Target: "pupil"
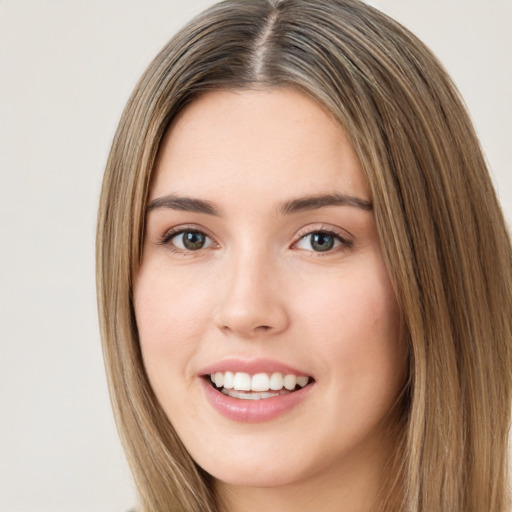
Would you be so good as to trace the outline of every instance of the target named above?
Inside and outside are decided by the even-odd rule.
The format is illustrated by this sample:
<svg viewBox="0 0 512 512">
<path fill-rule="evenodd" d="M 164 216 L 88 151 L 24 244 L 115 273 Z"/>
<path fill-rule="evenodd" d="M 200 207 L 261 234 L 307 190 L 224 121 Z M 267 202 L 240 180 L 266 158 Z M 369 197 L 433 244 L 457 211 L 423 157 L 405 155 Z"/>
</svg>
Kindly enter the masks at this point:
<svg viewBox="0 0 512 512">
<path fill-rule="evenodd" d="M 200 249 L 204 246 L 205 242 L 205 237 L 202 233 L 196 232 L 187 232 L 183 234 L 183 243 L 186 248 L 190 250 L 196 250 Z"/>
<path fill-rule="evenodd" d="M 312 236 L 311 247 L 316 251 L 323 252 L 332 249 L 334 244 L 334 240 L 333 236 L 328 234 L 322 233 L 317 233 Z"/>
</svg>

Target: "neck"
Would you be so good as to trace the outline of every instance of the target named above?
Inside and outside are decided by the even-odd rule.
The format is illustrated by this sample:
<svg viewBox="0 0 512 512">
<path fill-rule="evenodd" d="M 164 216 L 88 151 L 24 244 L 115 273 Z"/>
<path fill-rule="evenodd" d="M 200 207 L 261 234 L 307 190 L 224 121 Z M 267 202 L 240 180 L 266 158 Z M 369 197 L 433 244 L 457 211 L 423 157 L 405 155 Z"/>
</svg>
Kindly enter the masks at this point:
<svg viewBox="0 0 512 512">
<path fill-rule="evenodd" d="M 222 504 L 221 512 L 254 512 L 264 510 L 270 512 L 308 512 L 312 510 L 319 510 L 326 512 L 368 512 L 372 510 L 375 502 L 375 496 L 374 492 L 365 496 L 356 486 L 346 485 L 339 486 L 334 494 L 332 482 L 321 481 L 315 482 L 309 481 L 295 487 L 295 485 L 265 488 L 231 486 L 225 489 L 220 486 L 218 491 Z"/>
</svg>

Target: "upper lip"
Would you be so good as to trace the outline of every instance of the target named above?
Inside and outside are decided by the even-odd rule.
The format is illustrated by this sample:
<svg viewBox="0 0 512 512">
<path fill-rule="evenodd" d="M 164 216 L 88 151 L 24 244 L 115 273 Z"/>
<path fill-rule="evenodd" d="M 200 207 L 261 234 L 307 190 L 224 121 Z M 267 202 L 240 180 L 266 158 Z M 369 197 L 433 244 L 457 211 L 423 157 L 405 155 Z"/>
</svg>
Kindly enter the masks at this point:
<svg viewBox="0 0 512 512">
<path fill-rule="evenodd" d="M 310 376 L 308 373 L 281 362 L 275 360 L 263 358 L 247 360 L 236 358 L 229 358 L 217 362 L 207 366 L 200 371 L 198 375 L 203 376 L 219 372 L 225 372 L 229 371 L 234 373 L 239 372 L 244 372 L 249 374 L 266 373 L 271 373 L 278 372 L 284 374 L 292 374 L 298 376 Z"/>
</svg>

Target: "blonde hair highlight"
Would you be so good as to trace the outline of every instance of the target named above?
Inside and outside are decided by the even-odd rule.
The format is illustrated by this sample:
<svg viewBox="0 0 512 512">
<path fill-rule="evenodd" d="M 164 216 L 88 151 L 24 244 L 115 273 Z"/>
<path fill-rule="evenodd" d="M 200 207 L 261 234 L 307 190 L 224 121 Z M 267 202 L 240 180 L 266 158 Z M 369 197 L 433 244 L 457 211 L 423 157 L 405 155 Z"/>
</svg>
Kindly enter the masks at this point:
<svg viewBox="0 0 512 512">
<path fill-rule="evenodd" d="M 133 472 L 144 512 L 218 512 L 210 476 L 194 463 L 180 441 L 153 394 L 141 358 L 131 290 L 141 259 L 146 205 L 153 166 L 162 137 L 175 116 L 198 95 L 214 89 L 293 87 L 311 96 L 330 111 L 344 127 L 364 167 L 372 199 L 383 252 L 399 305 L 409 348 L 409 378 L 402 397 L 398 450 L 379 510 L 418 512 L 503 512 L 507 504 L 507 445 L 510 417 L 512 366 L 512 270 L 510 241 L 474 130 L 459 94 L 439 62 L 418 39 L 389 17 L 356 0 L 299 0 L 265 1 L 230 0 L 214 5 L 190 23 L 166 45 L 144 73 L 124 110 L 108 159 L 100 202 L 97 242 L 97 283 L 100 322 L 106 367 L 117 424 Z"/>
</svg>

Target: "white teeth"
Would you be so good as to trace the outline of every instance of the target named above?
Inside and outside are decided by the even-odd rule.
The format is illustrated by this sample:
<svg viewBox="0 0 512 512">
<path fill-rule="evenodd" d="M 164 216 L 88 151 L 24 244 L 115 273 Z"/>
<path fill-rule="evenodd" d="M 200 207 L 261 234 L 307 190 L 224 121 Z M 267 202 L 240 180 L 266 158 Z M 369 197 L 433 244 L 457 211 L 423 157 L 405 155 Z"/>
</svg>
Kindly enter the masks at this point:
<svg viewBox="0 0 512 512">
<path fill-rule="evenodd" d="M 287 394 L 290 392 L 285 390 L 278 392 L 253 392 L 249 393 L 245 392 L 240 392 L 233 389 L 230 390 L 222 389 L 222 393 L 228 396 L 235 398 L 249 400 L 256 400 L 269 398 L 281 395 L 282 394 Z"/>
<path fill-rule="evenodd" d="M 223 391 L 227 390 L 242 391 L 252 391 L 254 395 L 258 394 L 261 395 L 270 390 L 275 391 L 284 390 L 293 391 L 297 386 L 302 387 L 306 386 L 309 382 L 309 377 L 305 376 L 298 376 L 291 374 L 284 375 L 279 372 L 275 372 L 270 375 L 266 373 L 258 373 L 253 375 L 243 372 L 217 372 L 210 375 L 211 381 L 219 388 L 224 388 Z M 271 393 L 271 397 L 277 395 Z M 268 398 L 267 396 L 261 397 L 258 398 Z M 230 392 L 228 396 L 233 396 Z M 245 393 L 243 398 L 246 398 Z"/>
<path fill-rule="evenodd" d="M 234 386 L 233 386 L 235 390 L 244 391 L 250 391 L 251 389 L 251 378 L 249 374 L 241 372 L 237 372 L 234 376 Z"/>
<path fill-rule="evenodd" d="M 290 391 L 295 389 L 297 382 L 297 377 L 294 375 L 289 374 L 284 377 L 284 387 Z"/>
<path fill-rule="evenodd" d="M 225 372 L 224 376 L 224 380 L 223 387 L 226 389 L 232 389 L 234 386 L 234 374 L 231 372 Z"/>
<path fill-rule="evenodd" d="M 260 391 L 268 391 L 269 389 L 269 378 L 267 374 L 263 373 L 259 373 L 254 375 L 251 380 L 251 390 L 259 392 Z"/>
<path fill-rule="evenodd" d="M 273 373 L 270 379 L 270 389 L 273 390 L 277 390 L 281 389 L 284 385 L 284 380 L 282 375 L 283 374 L 275 372 L 277 373 Z"/>
<path fill-rule="evenodd" d="M 297 377 L 297 385 L 301 387 L 303 387 L 307 385 L 309 380 L 309 378 L 305 376 L 299 376 L 301 377 Z M 224 385 L 225 387 L 225 384 Z"/>
</svg>

